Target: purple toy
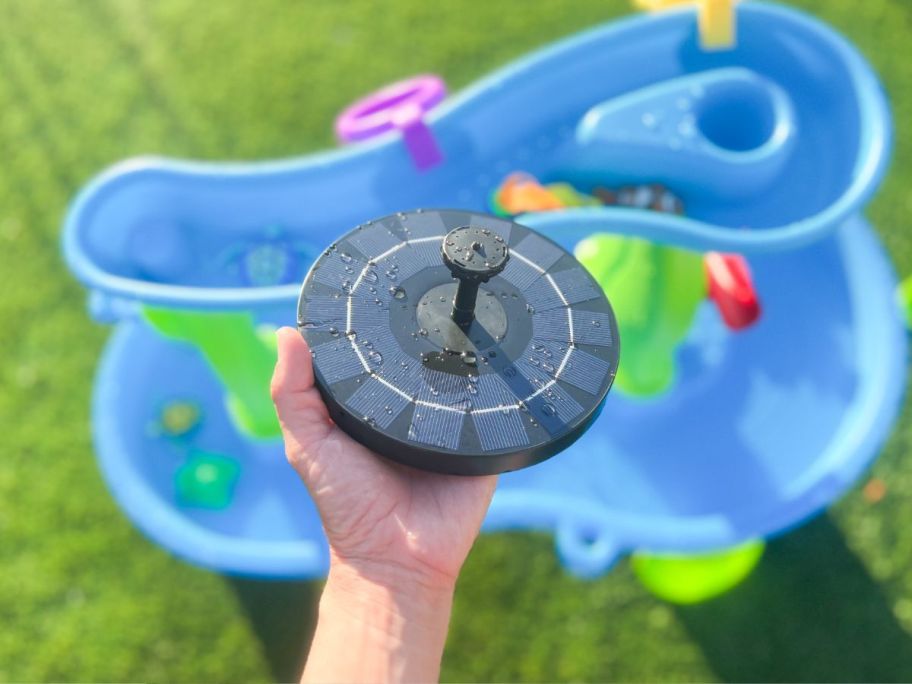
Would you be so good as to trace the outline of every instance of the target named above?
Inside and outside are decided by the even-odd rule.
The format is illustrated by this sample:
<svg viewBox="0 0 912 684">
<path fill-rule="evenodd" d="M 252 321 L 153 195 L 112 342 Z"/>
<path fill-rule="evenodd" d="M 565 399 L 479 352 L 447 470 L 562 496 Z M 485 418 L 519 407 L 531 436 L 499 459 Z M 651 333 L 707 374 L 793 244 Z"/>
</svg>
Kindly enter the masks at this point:
<svg viewBox="0 0 912 684">
<path fill-rule="evenodd" d="M 425 114 L 446 97 L 445 83 L 438 75 L 426 74 L 393 83 L 378 90 L 350 105 L 336 118 L 335 127 L 337 136 L 343 143 L 365 140 L 392 130 L 400 130 L 406 146 L 417 168 L 423 170 L 436 166 L 444 159 L 431 130 L 424 121 Z"/>
</svg>

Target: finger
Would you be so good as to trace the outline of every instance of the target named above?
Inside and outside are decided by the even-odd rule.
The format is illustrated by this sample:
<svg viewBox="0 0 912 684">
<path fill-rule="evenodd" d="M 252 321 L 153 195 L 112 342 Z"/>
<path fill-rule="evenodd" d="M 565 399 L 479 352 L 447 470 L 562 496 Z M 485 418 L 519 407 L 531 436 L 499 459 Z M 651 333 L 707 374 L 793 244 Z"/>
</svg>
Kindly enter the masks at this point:
<svg viewBox="0 0 912 684">
<path fill-rule="evenodd" d="M 278 359 L 274 372 L 272 382 L 273 386 L 279 393 L 290 394 L 305 392 L 313 387 L 314 378 L 313 373 L 312 358 L 307 344 L 300 333 L 291 327 L 285 326 L 277 330 Z"/>
<path fill-rule="evenodd" d="M 282 427 L 298 442 L 304 444 L 308 441 L 324 435 L 331 426 L 326 409 L 314 385 L 312 359 L 309 348 L 300 334 L 292 328 L 284 327 L 277 331 L 278 358 L 271 383 L 271 393 Z"/>
</svg>

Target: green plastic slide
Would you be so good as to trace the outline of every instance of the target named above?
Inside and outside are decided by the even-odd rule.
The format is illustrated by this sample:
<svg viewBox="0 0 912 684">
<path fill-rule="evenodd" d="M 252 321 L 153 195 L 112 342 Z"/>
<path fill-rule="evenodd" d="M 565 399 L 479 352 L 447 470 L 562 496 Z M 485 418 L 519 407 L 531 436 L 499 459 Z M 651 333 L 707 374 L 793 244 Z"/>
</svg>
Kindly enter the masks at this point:
<svg viewBox="0 0 912 684">
<path fill-rule="evenodd" d="M 276 438 L 281 435 L 278 421 L 269 392 L 269 384 L 276 358 L 275 338 L 271 330 L 263 331 L 256 328 L 251 314 L 244 312 L 214 312 L 145 307 L 143 311 L 145 319 L 160 333 L 168 338 L 188 342 L 198 348 L 225 388 L 227 407 L 237 427 L 249 436 L 262 439 Z"/>
</svg>

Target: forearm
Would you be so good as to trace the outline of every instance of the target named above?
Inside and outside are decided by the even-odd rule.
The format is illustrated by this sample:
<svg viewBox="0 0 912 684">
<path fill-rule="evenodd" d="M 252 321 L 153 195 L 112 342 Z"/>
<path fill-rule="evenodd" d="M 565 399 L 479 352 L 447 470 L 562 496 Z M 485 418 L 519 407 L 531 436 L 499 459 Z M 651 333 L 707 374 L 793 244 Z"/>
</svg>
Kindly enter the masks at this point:
<svg viewBox="0 0 912 684">
<path fill-rule="evenodd" d="M 318 622 L 302 682 L 426 682 L 437 681 L 452 606 L 453 588 L 449 583 L 429 583 L 390 569 L 362 567 L 334 559 L 320 603 Z"/>
</svg>

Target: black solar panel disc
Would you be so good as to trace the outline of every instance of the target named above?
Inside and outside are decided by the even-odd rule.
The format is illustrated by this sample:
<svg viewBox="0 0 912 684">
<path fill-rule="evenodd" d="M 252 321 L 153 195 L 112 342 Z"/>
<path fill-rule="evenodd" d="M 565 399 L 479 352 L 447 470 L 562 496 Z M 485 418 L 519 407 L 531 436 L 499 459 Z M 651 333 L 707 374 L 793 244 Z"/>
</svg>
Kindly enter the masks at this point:
<svg viewBox="0 0 912 684">
<path fill-rule="evenodd" d="M 317 260 L 304 281 L 298 307 L 298 325 L 313 354 L 316 384 L 336 424 L 359 442 L 387 458 L 425 470 L 468 475 L 500 473 L 528 466 L 553 456 L 576 440 L 597 416 L 616 374 L 619 349 L 618 332 L 612 309 L 600 287 L 577 260 L 558 245 L 521 225 L 501 218 L 455 210 L 416 210 L 362 224 L 340 239 Z"/>
</svg>

